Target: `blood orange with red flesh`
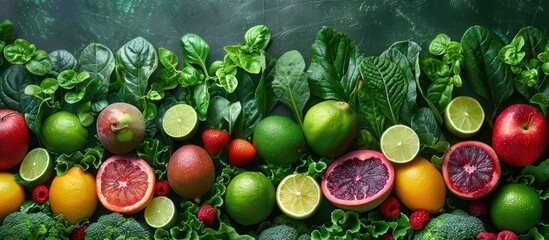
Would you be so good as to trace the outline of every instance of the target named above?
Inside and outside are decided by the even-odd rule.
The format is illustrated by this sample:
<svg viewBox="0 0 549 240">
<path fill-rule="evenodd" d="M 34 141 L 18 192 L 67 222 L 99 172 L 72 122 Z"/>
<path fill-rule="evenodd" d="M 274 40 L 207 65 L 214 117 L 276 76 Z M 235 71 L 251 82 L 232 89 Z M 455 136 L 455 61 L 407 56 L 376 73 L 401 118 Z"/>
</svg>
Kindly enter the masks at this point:
<svg viewBox="0 0 549 240">
<path fill-rule="evenodd" d="M 467 199 L 475 199 L 483 197 L 489 194 L 497 185 L 499 181 L 501 173 L 501 169 L 499 160 L 494 150 L 486 144 L 478 141 L 465 141 L 454 144 L 446 154 L 444 160 L 442 167 L 444 179 L 448 188 L 455 194 L 460 197 Z"/>
<path fill-rule="evenodd" d="M 383 202 L 391 192 L 394 181 L 394 170 L 392 164 L 380 152 L 369 150 L 356 150 L 345 154 L 336 159 L 327 169 L 321 184 L 322 191 L 325 197 L 333 204 L 339 208 L 361 212 L 368 211 L 376 207 Z"/>
<path fill-rule="evenodd" d="M 154 195 L 155 177 L 154 171 L 145 160 L 129 156 L 116 155 L 107 159 L 100 167 L 96 176 L 96 190 L 100 201 L 104 207 L 111 211 L 126 214 L 133 214 L 145 208 L 152 199 Z"/>
</svg>

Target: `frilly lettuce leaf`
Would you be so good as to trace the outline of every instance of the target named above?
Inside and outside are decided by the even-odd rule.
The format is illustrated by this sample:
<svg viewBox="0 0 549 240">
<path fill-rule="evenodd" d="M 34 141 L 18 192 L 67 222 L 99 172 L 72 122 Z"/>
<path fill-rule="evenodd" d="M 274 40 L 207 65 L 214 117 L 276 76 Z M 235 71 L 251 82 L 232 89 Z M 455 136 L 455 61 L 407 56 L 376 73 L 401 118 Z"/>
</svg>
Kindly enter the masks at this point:
<svg viewBox="0 0 549 240">
<path fill-rule="evenodd" d="M 529 175 L 534 177 L 534 184 L 537 186 L 541 185 L 549 181 L 549 159 L 547 159 L 543 161 L 537 166 L 529 165 L 523 168 L 523 169 L 521 173 L 523 175 Z"/>
<path fill-rule="evenodd" d="M 306 174 L 312 177 L 317 181 L 323 179 L 324 175 L 326 169 L 329 164 L 329 159 L 325 158 L 321 158 L 320 160 L 316 160 L 313 156 L 308 154 L 304 154 L 296 164 L 292 165 L 277 165 L 271 164 L 261 165 L 260 168 L 263 172 L 271 181 L 275 186 L 281 182 L 285 177 L 291 174 Z"/>
<path fill-rule="evenodd" d="M 140 145 L 136 150 L 138 157 L 143 159 L 147 161 L 154 170 L 155 174 L 158 177 L 156 178 L 165 180 L 167 168 L 167 164 L 169 156 L 168 156 L 170 148 L 168 145 L 161 145 L 160 140 L 153 138 L 146 138 Z"/>
<path fill-rule="evenodd" d="M 83 151 L 77 151 L 70 154 L 61 154 L 57 157 L 55 169 L 58 176 L 64 175 L 65 172 L 70 169 L 74 166 L 78 166 L 87 171 L 92 165 L 96 171 L 100 166 L 103 160 L 104 154 L 104 149 L 101 145 L 97 145 L 94 147 L 88 148 Z"/>
</svg>

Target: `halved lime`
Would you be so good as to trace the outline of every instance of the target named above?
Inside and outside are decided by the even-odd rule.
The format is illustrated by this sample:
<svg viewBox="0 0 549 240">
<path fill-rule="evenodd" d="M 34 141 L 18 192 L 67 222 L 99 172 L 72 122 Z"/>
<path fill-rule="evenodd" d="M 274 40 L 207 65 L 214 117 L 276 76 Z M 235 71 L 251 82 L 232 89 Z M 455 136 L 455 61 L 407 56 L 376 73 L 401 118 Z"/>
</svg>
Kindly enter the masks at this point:
<svg viewBox="0 0 549 240">
<path fill-rule="evenodd" d="M 276 199 L 279 209 L 286 215 L 295 219 L 303 219 L 311 217 L 318 209 L 321 203 L 322 193 L 319 184 L 310 176 L 303 174 L 293 174 L 284 178 L 278 185 L 276 193 Z"/>
<path fill-rule="evenodd" d="M 42 184 L 50 179 L 53 173 L 54 165 L 52 160 L 47 150 L 43 148 L 35 148 L 28 152 L 22 161 L 19 170 L 19 174 L 23 180 L 27 181 L 36 186 Z"/>
<path fill-rule="evenodd" d="M 413 129 L 405 125 L 398 124 L 392 126 L 385 130 L 380 139 L 380 144 L 381 150 L 387 159 L 395 163 L 405 163 L 410 161 L 414 159 L 418 153 L 420 148 L 420 143 L 419 138 Z"/>
<path fill-rule="evenodd" d="M 196 133 L 198 129 L 198 116 L 196 112 L 190 105 L 184 104 L 178 104 L 169 108 L 164 115 L 162 121 L 162 126 L 166 134 L 174 139 L 179 141 L 183 141 L 191 139 Z"/>
<path fill-rule="evenodd" d="M 150 203 L 147 206 L 144 211 L 144 219 L 148 225 L 154 228 L 161 228 L 165 229 L 170 227 L 176 222 L 177 218 L 177 213 L 175 205 L 172 200 L 167 197 L 163 196 L 159 196 L 152 199 Z"/>
<path fill-rule="evenodd" d="M 444 113 L 444 119 L 445 125 L 449 132 L 456 136 L 460 137 L 465 138 L 471 137 L 478 133 L 482 126 L 484 121 L 485 115 L 482 107 L 479 102 L 475 99 L 467 96 L 460 96 L 453 99 L 447 106 Z"/>
</svg>

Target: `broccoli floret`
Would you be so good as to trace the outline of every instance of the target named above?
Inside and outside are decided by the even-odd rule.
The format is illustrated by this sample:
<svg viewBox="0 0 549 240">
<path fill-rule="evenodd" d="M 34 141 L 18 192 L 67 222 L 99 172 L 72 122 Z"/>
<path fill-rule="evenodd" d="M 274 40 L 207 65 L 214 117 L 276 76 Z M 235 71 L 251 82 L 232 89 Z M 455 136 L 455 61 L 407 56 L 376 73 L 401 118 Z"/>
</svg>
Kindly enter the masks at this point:
<svg viewBox="0 0 549 240">
<path fill-rule="evenodd" d="M 300 235 L 299 236 L 297 239 L 298 240 L 310 240 L 311 238 L 312 237 L 308 234 L 305 233 Z"/>
<path fill-rule="evenodd" d="M 8 240 L 15 239 L 13 240 L 26 239 L 34 239 L 45 238 L 49 236 L 50 230 L 55 227 L 56 222 L 54 218 L 42 212 L 34 213 L 18 212 L 14 212 L 9 215 L 4 219 L 3 223 L 0 227 L 0 239 Z"/>
<path fill-rule="evenodd" d="M 449 213 L 444 213 L 432 219 L 425 227 L 425 228 L 419 231 L 414 235 L 414 239 L 430 240 L 439 239 L 457 240 L 466 239 L 474 239 L 479 232 L 485 231 L 485 227 L 480 219 L 468 214 L 462 210 L 457 209 Z"/>
<path fill-rule="evenodd" d="M 297 238 L 297 233 L 296 229 L 287 225 L 278 225 L 266 229 L 262 231 L 258 238 L 260 240 L 293 240 Z"/>
<path fill-rule="evenodd" d="M 151 239 L 152 237 L 150 232 L 148 228 L 140 223 L 136 220 L 132 218 L 125 218 L 122 214 L 118 213 L 109 213 L 111 214 L 104 215 L 99 218 L 97 222 L 90 224 L 86 230 L 86 235 L 85 239 L 116 239 L 120 240 L 141 239 Z"/>
</svg>

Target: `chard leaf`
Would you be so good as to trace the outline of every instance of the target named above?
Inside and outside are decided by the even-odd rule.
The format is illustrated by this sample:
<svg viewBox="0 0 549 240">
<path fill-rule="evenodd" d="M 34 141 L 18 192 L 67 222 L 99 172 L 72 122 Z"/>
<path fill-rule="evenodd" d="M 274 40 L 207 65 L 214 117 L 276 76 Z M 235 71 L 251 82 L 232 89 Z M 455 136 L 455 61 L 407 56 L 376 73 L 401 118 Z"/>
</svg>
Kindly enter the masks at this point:
<svg viewBox="0 0 549 240">
<path fill-rule="evenodd" d="M 275 68 L 275 73 L 272 85 L 276 96 L 277 96 L 278 100 L 290 108 L 299 124 L 302 125 L 303 119 L 302 112 L 310 96 L 310 91 L 306 75 L 304 71 L 305 67 L 305 62 L 301 54 L 296 49 L 283 54 L 276 63 Z"/>
<path fill-rule="evenodd" d="M 78 61 L 80 71 L 87 71 L 90 75 L 90 79 L 99 79 L 99 86 L 96 91 L 93 98 L 94 102 L 102 101 L 107 99 L 108 89 L 110 81 L 111 75 L 115 67 L 115 59 L 110 49 L 103 45 L 97 43 L 93 43 L 84 48 L 81 54 Z"/>
<path fill-rule="evenodd" d="M 278 102 L 272 86 L 275 71 L 274 70 L 276 63 L 276 59 L 270 55 L 266 52 L 264 52 L 261 57 L 262 73 L 257 87 L 255 91 L 255 95 L 257 108 L 259 112 L 262 116 L 267 116 Z"/>
<path fill-rule="evenodd" d="M 400 67 L 389 60 L 382 58 L 373 56 L 371 57 L 364 58 L 360 66 L 360 72 L 364 82 L 366 92 L 370 95 L 370 97 L 384 115 L 391 120 L 393 125 L 399 123 L 399 117 L 401 109 L 405 99 L 408 88 L 408 84 L 404 74 Z"/>
<path fill-rule="evenodd" d="M 486 100 L 486 104 L 481 101 L 488 113 L 487 119 L 491 126 L 496 114 L 501 104 L 510 97 L 513 92 L 514 88 L 512 73 L 511 68 L 499 58 L 498 54 L 503 45 L 502 41 L 488 29 L 480 26 L 473 26 L 466 31 L 463 36 L 461 42 L 463 48 L 464 58 L 463 70 L 465 74 L 465 78 L 472 91 Z"/>
<path fill-rule="evenodd" d="M 76 68 L 77 62 L 76 58 L 69 52 L 66 50 L 56 50 L 54 51 L 49 53 L 49 56 L 52 63 L 52 70 L 48 73 L 56 77 L 60 73 L 65 70 L 74 69 Z"/>
<path fill-rule="evenodd" d="M 149 78 L 158 66 L 158 59 L 156 51 L 152 44 L 151 44 L 143 38 L 137 37 L 126 44 L 117 51 L 116 56 L 116 61 L 117 75 L 123 83 L 118 93 L 120 99 L 133 105 L 141 108 L 140 98 L 146 94 L 147 87 Z"/>
<path fill-rule="evenodd" d="M 312 61 L 307 71 L 310 87 L 311 94 L 324 99 L 333 99 L 347 102 L 351 102 L 351 95 L 355 88 L 357 79 L 360 74 L 358 70 L 362 57 L 356 44 L 348 35 L 325 26 L 317 35 L 316 39 L 312 47 Z"/>
</svg>

